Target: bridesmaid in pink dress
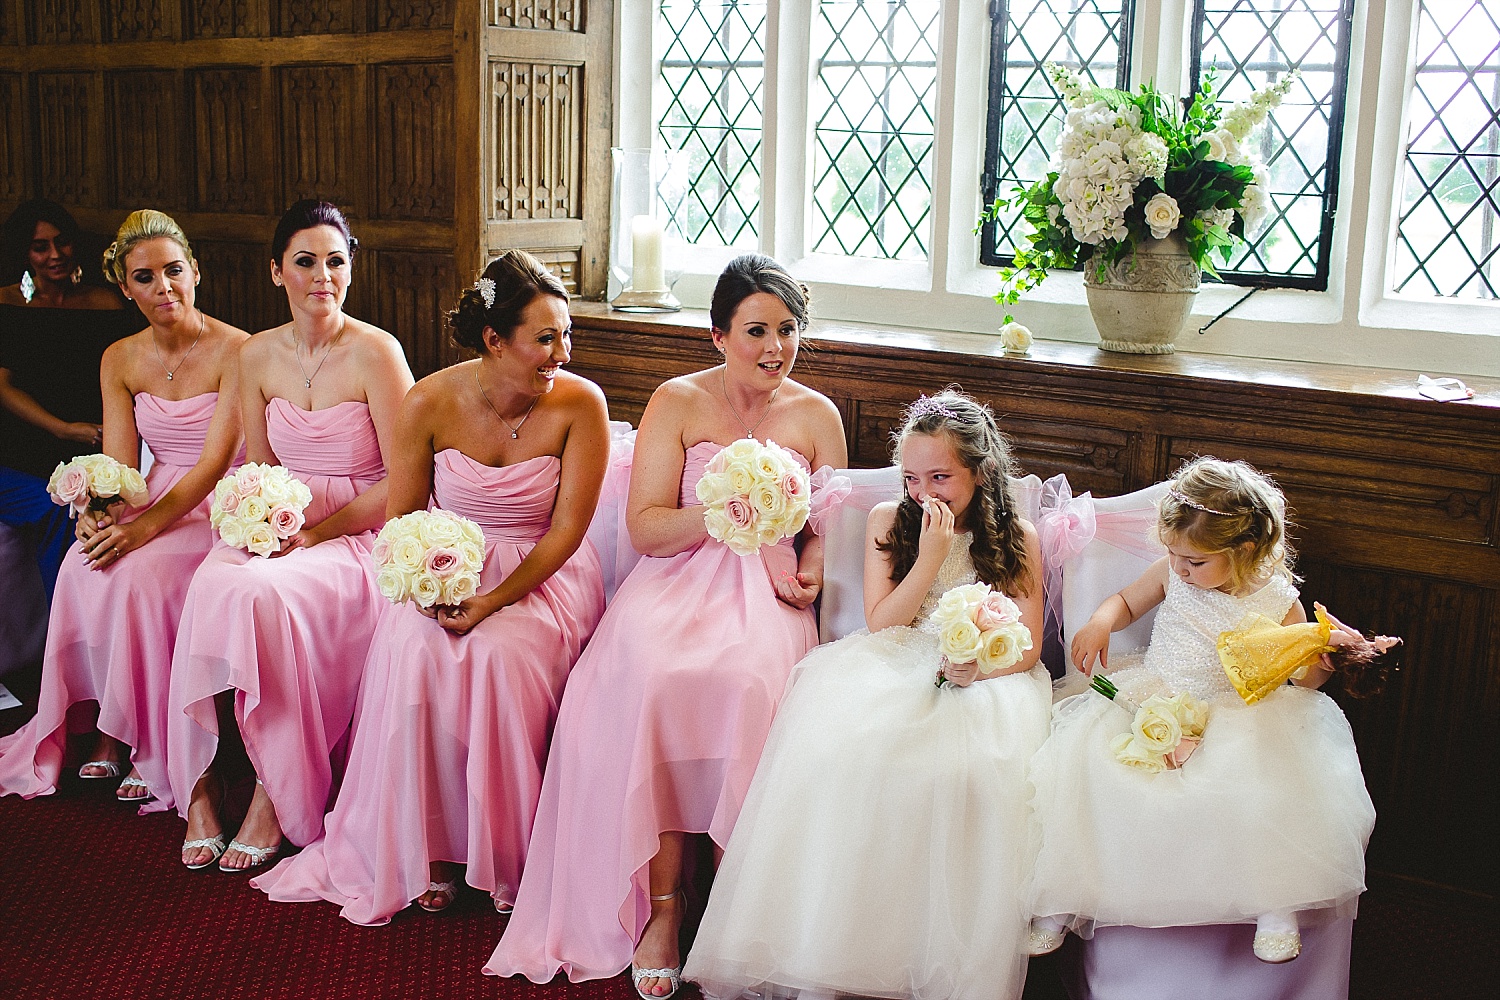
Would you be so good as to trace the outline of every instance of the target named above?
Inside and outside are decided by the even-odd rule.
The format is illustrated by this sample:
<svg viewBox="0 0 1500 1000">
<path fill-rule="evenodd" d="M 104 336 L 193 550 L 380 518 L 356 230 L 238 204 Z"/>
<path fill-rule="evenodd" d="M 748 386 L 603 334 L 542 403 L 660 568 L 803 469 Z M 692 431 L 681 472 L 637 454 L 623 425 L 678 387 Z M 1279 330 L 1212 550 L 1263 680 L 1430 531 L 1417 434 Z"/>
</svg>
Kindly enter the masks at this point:
<svg viewBox="0 0 1500 1000">
<path fill-rule="evenodd" d="M 611 453 L 605 399 L 595 384 L 559 369 L 569 360 L 571 327 L 565 286 L 525 251 L 512 250 L 493 260 L 450 317 L 456 343 L 480 356 L 424 378 L 408 395 L 398 415 L 387 517 L 436 505 L 477 521 L 486 536 L 486 560 L 479 594 L 455 607 L 422 608 L 414 602 L 386 608 L 371 644 L 347 774 L 322 838 L 253 883 L 277 901 L 332 900 L 353 923 L 380 924 L 413 901 L 431 912 L 451 905 L 461 880 L 488 893 L 504 913 L 514 901 L 539 796 L 548 741 L 568 673 L 604 611 L 599 559 L 585 539 Z"/>
<path fill-rule="evenodd" d="M 186 237 L 173 219 L 160 212 L 145 209 L 129 215 L 104 257 L 104 271 L 141 310 L 149 324 L 145 330 L 111 345 L 102 356 L 104 453 L 137 468 L 143 438 L 155 459 L 147 477 L 149 504 L 131 511 L 122 504 L 101 516 L 85 512 L 75 525 L 79 543 L 65 557 L 53 597 L 37 715 L 26 726 L 0 742 L 0 792 L 30 797 L 54 792 L 62 769 L 69 730 L 89 721 L 85 703 L 98 704 L 97 741 L 79 777 L 109 780 L 129 771 L 115 793 L 122 801 L 141 802 L 157 797 L 156 809 L 172 804 L 166 773 L 166 711 L 168 670 L 188 583 L 211 546 L 207 497 L 232 460 L 241 436 L 234 386 L 237 351 L 248 335 L 199 311 L 194 303 L 199 270 Z"/>
<path fill-rule="evenodd" d="M 709 834 L 717 851 L 728 841 L 791 667 L 818 641 L 811 605 L 822 584 L 822 542 L 808 531 L 799 557 L 788 539 L 776 547 L 793 573 L 769 572 L 764 554 L 741 557 L 710 537 L 693 489 L 712 455 L 739 438 L 772 439 L 802 456 L 814 468 L 848 464 L 840 414 L 828 398 L 789 379 L 807 317 L 805 290 L 772 259 L 751 253 L 733 260 L 716 285 L 711 307 L 712 339 L 725 364 L 665 382 L 652 396 L 637 435 L 627 520 L 632 543 L 644 556 L 619 591 L 570 679 L 551 748 L 530 849 L 513 916 L 484 972 L 547 982 L 561 969 L 575 982 L 616 975 L 631 964 L 638 993 L 648 998 L 669 996 L 677 984 L 685 834 Z"/>
<path fill-rule="evenodd" d="M 305 845 L 317 837 L 338 781 L 369 639 L 383 605 L 369 556 L 374 530 L 382 523 L 387 495 L 386 462 L 396 411 L 413 381 L 400 346 L 389 334 L 343 313 L 356 243 L 337 207 L 308 199 L 292 206 L 279 222 L 272 243 L 271 279 L 286 289 L 293 321 L 250 338 L 240 352 L 240 396 L 248 461 L 283 465 L 310 488 L 314 499 L 305 512 L 306 526 L 269 559 L 218 543 L 193 577 L 173 657 L 169 709 L 169 779 L 178 808 L 189 823 L 181 860 L 190 868 L 203 868 L 221 855 L 220 869 L 239 872 L 266 863 L 286 839 Z M 220 736 L 226 726 L 237 731 L 257 778 L 248 812 L 226 851 L 220 807 L 224 796 Z"/>
</svg>

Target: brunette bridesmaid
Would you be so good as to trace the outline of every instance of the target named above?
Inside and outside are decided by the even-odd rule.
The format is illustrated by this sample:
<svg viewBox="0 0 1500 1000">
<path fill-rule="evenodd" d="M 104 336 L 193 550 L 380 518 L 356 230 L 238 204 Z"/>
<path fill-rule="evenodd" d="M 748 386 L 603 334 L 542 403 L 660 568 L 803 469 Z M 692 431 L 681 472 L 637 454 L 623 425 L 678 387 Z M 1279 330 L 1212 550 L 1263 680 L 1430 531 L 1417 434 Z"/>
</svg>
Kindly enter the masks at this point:
<svg viewBox="0 0 1500 1000">
<path fill-rule="evenodd" d="M 227 872 L 259 867 L 276 854 L 284 838 L 303 845 L 317 838 L 346 755 L 347 736 L 371 635 L 385 603 L 376 587 L 369 553 L 387 501 L 386 460 L 398 407 L 413 382 L 400 346 L 389 334 L 342 311 L 357 245 L 341 212 L 331 203 L 305 200 L 290 207 L 272 237 L 271 278 L 286 291 L 293 320 L 252 337 L 240 352 L 240 393 L 248 461 L 283 465 L 312 490 L 305 527 L 269 559 L 218 543 L 193 578 L 173 659 L 170 697 L 169 774 L 173 795 L 189 826 L 181 860 L 192 869 L 215 861 Z M 222 812 L 225 776 L 215 759 L 226 726 L 237 732 L 256 778 L 248 813 L 226 850 Z"/>
</svg>

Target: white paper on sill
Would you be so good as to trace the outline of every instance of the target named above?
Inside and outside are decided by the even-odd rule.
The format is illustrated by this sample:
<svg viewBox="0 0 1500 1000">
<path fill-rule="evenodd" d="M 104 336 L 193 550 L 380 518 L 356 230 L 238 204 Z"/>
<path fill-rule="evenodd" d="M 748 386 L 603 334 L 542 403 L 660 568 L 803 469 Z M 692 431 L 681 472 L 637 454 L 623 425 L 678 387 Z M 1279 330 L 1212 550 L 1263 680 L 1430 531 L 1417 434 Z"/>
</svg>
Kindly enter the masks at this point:
<svg viewBox="0 0 1500 1000">
<path fill-rule="evenodd" d="M 1474 396 L 1474 392 L 1459 379 L 1451 377 L 1445 377 L 1434 379 L 1424 374 L 1419 374 L 1417 391 L 1421 395 L 1436 401 L 1455 401 L 1469 399 Z"/>
<path fill-rule="evenodd" d="M 20 707 L 22 703 L 2 684 L 0 684 L 0 710 Z"/>
</svg>

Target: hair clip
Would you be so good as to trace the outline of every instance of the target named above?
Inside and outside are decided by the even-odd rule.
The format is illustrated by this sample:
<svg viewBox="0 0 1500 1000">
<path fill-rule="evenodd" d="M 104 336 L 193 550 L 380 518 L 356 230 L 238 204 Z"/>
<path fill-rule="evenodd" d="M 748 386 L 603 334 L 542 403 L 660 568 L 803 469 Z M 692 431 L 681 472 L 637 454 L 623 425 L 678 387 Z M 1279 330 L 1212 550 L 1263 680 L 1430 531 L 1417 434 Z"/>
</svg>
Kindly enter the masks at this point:
<svg viewBox="0 0 1500 1000">
<path fill-rule="evenodd" d="M 1169 487 L 1168 494 L 1181 503 L 1203 512 L 1221 516 L 1238 516 L 1234 513 L 1214 509 L 1197 502 L 1191 499 L 1176 489 Z"/>
<path fill-rule="evenodd" d="M 918 397 L 909 408 L 907 416 L 909 420 L 914 421 L 930 414 L 939 414 L 950 420 L 958 420 L 958 414 L 950 407 L 936 398 L 924 395 Z"/>
<path fill-rule="evenodd" d="M 496 289 L 496 283 L 492 278 L 482 277 L 476 281 L 474 288 L 478 291 L 486 310 L 491 309 L 494 305 Z"/>
</svg>

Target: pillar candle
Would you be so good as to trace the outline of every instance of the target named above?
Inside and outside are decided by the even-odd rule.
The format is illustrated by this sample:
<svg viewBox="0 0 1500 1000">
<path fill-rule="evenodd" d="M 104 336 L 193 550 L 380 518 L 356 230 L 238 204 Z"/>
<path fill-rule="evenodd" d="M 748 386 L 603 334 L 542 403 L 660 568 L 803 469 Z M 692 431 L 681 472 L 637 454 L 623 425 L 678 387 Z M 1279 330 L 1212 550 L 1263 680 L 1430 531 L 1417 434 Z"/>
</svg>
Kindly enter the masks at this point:
<svg viewBox="0 0 1500 1000">
<path fill-rule="evenodd" d="M 667 290 L 663 261 L 663 226 L 654 216 L 639 215 L 632 218 L 632 290 L 639 292 L 659 292 Z"/>
</svg>

